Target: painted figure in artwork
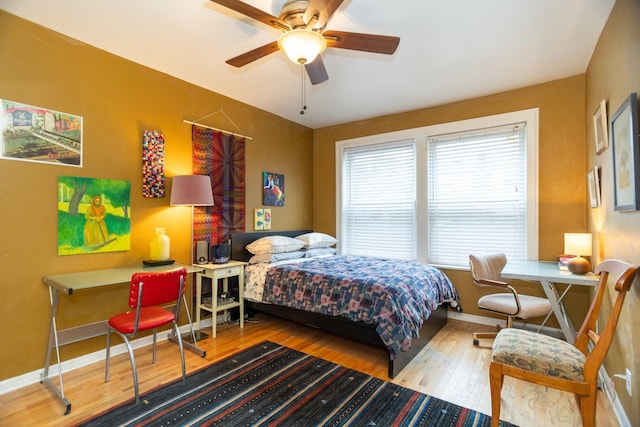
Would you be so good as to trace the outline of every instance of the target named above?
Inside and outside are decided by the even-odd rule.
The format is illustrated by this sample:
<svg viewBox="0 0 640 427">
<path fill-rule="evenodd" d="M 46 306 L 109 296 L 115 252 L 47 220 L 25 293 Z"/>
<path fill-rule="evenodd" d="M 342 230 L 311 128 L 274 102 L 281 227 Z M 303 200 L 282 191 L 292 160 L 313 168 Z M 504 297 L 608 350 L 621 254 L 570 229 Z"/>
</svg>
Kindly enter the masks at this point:
<svg viewBox="0 0 640 427">
<path fill-rule="evenodd" d="M 106 208 L 102 203 L 102 197 L 98 195 L 92 196 L 91 203 L 85 213 L 86 222 L 84 228 L 84 245 L 88 247 L 95 248 L 99 247 L 107 243 L 110 239 L 107 227 L 104 219 L 105 219 L 107 212 Z"/>
</svg>

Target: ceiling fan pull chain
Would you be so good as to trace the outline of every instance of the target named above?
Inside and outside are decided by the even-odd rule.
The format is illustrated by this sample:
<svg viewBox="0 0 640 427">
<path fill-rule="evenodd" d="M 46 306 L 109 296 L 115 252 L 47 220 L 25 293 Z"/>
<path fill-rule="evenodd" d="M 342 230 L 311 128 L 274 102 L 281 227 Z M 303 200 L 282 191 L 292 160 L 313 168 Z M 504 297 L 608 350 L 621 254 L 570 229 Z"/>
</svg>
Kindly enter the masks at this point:
<svg viewBox="0 0 640 427">
<path fill-rule="evenodd" d="M 305 74 L 305 68 L 303 64 L 300 65 L 301 73 L 301 106 L 300 115 L 304 115 L 306 108 L 307 110 L 306 101 L 306 95 Z"/>
</svg>

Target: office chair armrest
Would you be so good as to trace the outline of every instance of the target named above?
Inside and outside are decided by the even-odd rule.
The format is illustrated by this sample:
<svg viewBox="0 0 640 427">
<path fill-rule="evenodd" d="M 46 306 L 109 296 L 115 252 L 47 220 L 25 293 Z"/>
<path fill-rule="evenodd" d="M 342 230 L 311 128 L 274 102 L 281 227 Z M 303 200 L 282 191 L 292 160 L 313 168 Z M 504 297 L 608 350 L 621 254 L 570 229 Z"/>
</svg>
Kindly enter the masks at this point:
<svg viewBox="0 0 640 427">
<path fill-rule="evenodd" d="M 494 286 L 504 288 L 511 288 L 508 283 L 500 281 L 482 278 L 483 279 L 477 279 L 476 281 L 479 285 L 483 285 Z"/>
</svg>

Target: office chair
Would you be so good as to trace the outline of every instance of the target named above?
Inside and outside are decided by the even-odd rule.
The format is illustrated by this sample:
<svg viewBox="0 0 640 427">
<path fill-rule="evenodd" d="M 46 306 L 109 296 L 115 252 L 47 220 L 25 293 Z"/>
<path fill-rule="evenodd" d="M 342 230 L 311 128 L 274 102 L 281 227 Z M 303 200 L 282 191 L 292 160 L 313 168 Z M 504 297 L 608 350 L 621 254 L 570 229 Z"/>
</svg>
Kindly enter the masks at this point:
<svg viewBox="0 0 640 427">
<path fill-rule="evenodd" d="M 499 332 L 494 342 L 490 367 L 490 382 L 492 409 L 492 426 L 497 427 L 499 422 L 501 402 L 501 390 L 505 375 L 548 387 L 575 393 L 580 409 L 583 426 L 588 427 L 595 426 L 597 381 L 599 369 L 612 341 L 626 293 L 628 292 L 639 268 L 618 260 L 605 260 L 595 269 L 595 273 L 600 275 L 594 298 L 573 345 L 563 340 L 529 331 L 516 329 L 506 329 Z M 614 288 L 618 293 L 600 336 L 595 329 L 609 277 L 615 282 Z"/>
<path fill-rule="evenodd" d="M 129 295 L 129 306 L 132 310 L 112 316 L 107 322 L 107 336 L 105 382 L 109 382 L 110 343 L 111 331 L 116 332 L 122 337 L 129 353 L 133 374 L 136 404 L 139 402 L 139 390 L 136 364 L 130 339 L 135 337 L 139 332 L 153 330 L 153 352 L 152 363 L 156 363 L 156 333 L 158 328 L 164 325 L 171 324 L 178 340 L 182 366 L 182 380 L 186 377 L 184 351 L 183 344 L 178 324 L 180 307 L 180 300 L 183 296 L 186 277 L 187 273 L 185 268 L 179 268 L 161 272 L 136 273 L 132 276 Z M 161 307 L 172 303 L 177 301 L 174 311 Z"/>
<path fill-rule="evenodd" d="M 476 285 L 483 287 L 494 287 L 503 290 L 504 292 L 485 295 L 478 300 L 478 308 L 506 316 L 506 328 L 512 328 L 513 318 L 525 320 L 538 317 L 546 316 L 550 313 L 552 308 L 548 299 L 529 295 L 521 295 L 510 285 L 501 279 L 500 273 L 508 261 L 504 253 L 485 255 L 469 255 L 470 267 L 473 280 Z M 479 345 L 479 338 L 496 338 L 497 332 L 479 332 L 473 334 L 473 345 Z M 501 330 L 499 324 L 495 330 Z"/>
</svg>

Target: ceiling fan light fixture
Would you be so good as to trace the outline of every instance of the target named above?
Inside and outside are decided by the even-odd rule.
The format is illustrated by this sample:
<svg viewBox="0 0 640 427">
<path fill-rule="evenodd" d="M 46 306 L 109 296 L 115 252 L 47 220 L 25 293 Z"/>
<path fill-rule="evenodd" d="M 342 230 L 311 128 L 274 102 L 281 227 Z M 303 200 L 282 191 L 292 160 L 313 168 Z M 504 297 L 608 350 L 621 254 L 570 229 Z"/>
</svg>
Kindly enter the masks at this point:
<svg viewBox="0 0 640 427">
<path fill-rule="evenodd" d="M 283 50 L 291 61 L 297 64 L 309 64 L 321 53 L 325 50 L 327 45 L 324 37 L 320 33 L 305 29 L 294 29 L 281 35 L 278 41 L 278 47 Z"/>
</svg>

